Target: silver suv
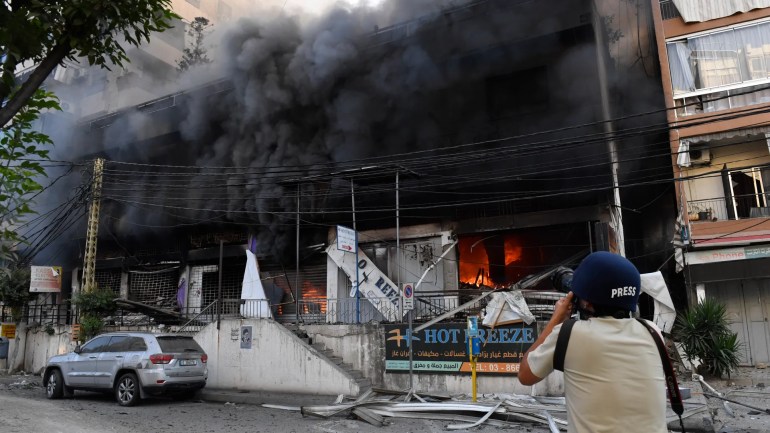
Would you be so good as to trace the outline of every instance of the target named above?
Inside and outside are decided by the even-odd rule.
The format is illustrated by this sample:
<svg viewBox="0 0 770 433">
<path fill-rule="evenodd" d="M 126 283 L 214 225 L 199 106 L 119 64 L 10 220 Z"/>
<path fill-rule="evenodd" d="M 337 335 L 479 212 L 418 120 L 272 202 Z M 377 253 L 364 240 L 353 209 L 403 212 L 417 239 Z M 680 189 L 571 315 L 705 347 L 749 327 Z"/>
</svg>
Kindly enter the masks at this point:
<svg viewBox="0 0 770 433">
<path fill-rule="evenodd" d="M 152 395 L 171 393 L 193 394 L 205 386 L 208 374 L 206 354 L 192 337 L 175 334 L 155 334 L 139 332 L 114 332 L 97 336 L 70 353 L 51 357 L 48 361 L 43 373 L 43 383 L 49 400 L 73 395 L 74 390 L 111 391 L 121 406 L 133 406 L 142 398 Z"/>
</svg>

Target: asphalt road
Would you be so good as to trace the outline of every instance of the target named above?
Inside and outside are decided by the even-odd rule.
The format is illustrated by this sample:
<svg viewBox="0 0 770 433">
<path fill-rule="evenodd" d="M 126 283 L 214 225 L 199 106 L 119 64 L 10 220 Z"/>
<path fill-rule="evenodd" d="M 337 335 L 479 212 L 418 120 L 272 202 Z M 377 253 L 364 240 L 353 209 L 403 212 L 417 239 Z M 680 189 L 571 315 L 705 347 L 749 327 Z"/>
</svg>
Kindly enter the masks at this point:
<svg viewBox="0 0 770 433">
<path fill-rule="evenodd" d="M 139 406 L 128 408 L 119 407 L 111 395 L 83 392 L 76 392 L 74 399 L 47 400 L 39 377 L 31 375 L 0 375 L 0 433 L 101 433 L 105 432 L 130 433 L 161 430 L 165 433 L 244 432 L 319 433 L 407 433 L 411 432 L 432 433 L 447 432 L 446 425 L 452 422 L 420 419 L 413 420 L 388 418 L 390 425 L 378 427 L 341 415 L 325 419 L 303 417 L 300 413 L 266 408 L 256 405 L 225 402 L 182 401 L 166 398 L 143 400 Z M 749 433 L 770 432 L 770 416 L 765 412 L 730 403 L 731 414 L 727 413 L 720 400 L 709 399 L 708 403 L 714 422 L 713 431 L 717 433 Z M 734 383 L 712 381 L 718 391 L 737 401 L 761 408 L 769 407 L 765 385 L 770 383 L 770 370 L 742 369 L 734 375 Z M 260 393 L 255 401 L 294 406 L 331 404 L 335 398 L 328 396 L 300 396 L 281 394 Z M 460 432 L 489 433 L 503 431 L 537 433 L 549 433 L 547 428 L 525 423 L 518 428 L 504 429 L 488 426 L 466 430 L 454 430 Z M 692 389 L 695 394 L 702 392 L 697 384 L 684 380 L 679 383 Z"/>
<path fill-rule="evenodd" d="M 8 378 L 0 385 L 0 433 L 101 433 L 106 432 L 129 433 L 152 431 L 161 431 L 165 433 L 246 432 L 317 433 L 407 433 L 411 432 L 432 433 L 445 432 L 448 421 L 391 419 L 392 424 L 382 427 L 377 427 L 358 420 L 337 416 L 327 419 L 304 417 L 299 413 L 276 409 L 270 409 L 255 405 L 162 399 L 143 400 L 139 406 L 127 408 L 118 406 L 110 395 L 77 391 L 74 398 L 47 401 L 39 378 L 34 376 L 20 377 Z M 538 428 L 528 424 L 517 428 L 503 430 L 514 432 L 547 433 L 548 429 Z M 319 399 L 330 405 L 335 398 L 315 396 L 310 402 L 294 401 L 294 405 L 319 404 Z M 460 432 L 500 433 L 501 429 L 488 426 L 469 430 L 454 430 Z M 271 402 L 271 394 L 264 394 L 265 403 Z M 286 401 L 275 401 L 286 405 Z"/>
</svg>

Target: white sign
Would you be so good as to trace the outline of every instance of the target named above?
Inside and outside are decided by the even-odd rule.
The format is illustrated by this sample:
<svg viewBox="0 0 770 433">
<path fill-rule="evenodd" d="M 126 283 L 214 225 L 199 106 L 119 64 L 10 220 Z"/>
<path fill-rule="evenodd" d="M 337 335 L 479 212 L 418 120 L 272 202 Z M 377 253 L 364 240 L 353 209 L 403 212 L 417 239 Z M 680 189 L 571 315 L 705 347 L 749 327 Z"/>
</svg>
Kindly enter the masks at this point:
<svg viewBox="0 0 770 433">
<path fill-rule="evenodd" d="M 350 280 L 354 289 L 356 285 L 356 269 L 358 269 L 360 285 L 360 295 L 368 300 L 387 320 L 392 321 L 399 319 L 399 307 L 401 294 L 399 293 L 398 286 L 394 283 L 381 271 L 376 266 L 366 255 L 362 250 L 358 249 L 358 264 L 355 263 L 355 255 L 347 254 L 342 250 L 329 246 L 326 251 L 327 255 L 344 271 Z M 353 290 L 351 296 L 355 296 L 355 291 Z"/>
<path fill-rule="evenodd" d="M 357 242 L 356 233 L 353 229 L 346 227 L 338 225 L 337 228 L 337 249 L 344 251 L 351 252 L 355 252 L 357 248 Z"/>
<path fill-rule="evenodd" d="M 59 266 L 31 266 L 30 293 L 57 292 L 61 292 L 62 280 L 62 268 Z"/>
<path fill-rule="evenodd" d="M 403 302 L 403 309 L 406 311 L 414 309 L 414 288 L 413 284 L 409 283 L 405 283 L 402 287 L 403 288 L 402 292 Z"/>
</svg>

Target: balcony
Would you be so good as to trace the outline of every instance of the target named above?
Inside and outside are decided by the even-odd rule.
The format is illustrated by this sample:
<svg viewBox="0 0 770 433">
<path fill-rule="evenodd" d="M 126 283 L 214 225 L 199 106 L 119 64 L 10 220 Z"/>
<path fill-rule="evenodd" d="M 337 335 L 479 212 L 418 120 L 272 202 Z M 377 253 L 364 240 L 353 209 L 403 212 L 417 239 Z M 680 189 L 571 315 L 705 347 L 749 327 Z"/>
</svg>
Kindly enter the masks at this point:
<svg viewBox="0 0 770 433">
<path fill-rule="evenodd" d="M 700 247 L 722 245 L 737 245 L 770 241 L 770 195 L 766 193 L 740 194 L 732 197 L 730 202 L 725 197 L 709 199 L 693 200 L 687 202 L 688 218 L 690 222 L 693 247 Z"/>
</svg>

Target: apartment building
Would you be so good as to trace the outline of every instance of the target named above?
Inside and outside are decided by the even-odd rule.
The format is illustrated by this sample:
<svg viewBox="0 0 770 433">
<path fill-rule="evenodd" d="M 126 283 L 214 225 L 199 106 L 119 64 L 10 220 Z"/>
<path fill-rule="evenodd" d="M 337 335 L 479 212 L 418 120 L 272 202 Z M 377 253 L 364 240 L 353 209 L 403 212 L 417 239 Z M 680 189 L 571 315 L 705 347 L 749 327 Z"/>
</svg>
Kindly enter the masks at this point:
<svg viewBox="0 0 770 433">
<path fill-rule="evenodd" d="M 189 24 L 197 17 L 204 17 L 214 26 L 227 22 L 249 12 L 255 3 L 249 0 L 172 0 L 172 10 L 181 17 L 170 29 L 152 36 L 150 41 L 138 47 L 131 46 L 126 49 L 130 60 L 123 67 L 107 69 L 88 66 L 87 62 L 66 61 L 55 69 L 44 85 L 60 98 L 65 117 L 75 122 L 90 117 L 96 117 L 157 98 L 159 89 L 167 88 L 169 92 L 177 87 L 178 74 L 176 68 L 186 46 L 190 43 L 187 31 Z M 17 73 L 22 81 L 37 65 L 28 64 L 20 67 Z"/>
<path fill-rule="evenodd" d="M 770 334 L 767 320 L 770 313 L 770 121 L 770 1 L 747 2 L 734 0 L 705 1 L 653 0 L 653 12 L 668 119 L 671 156 L 680 212 L 688 220 L 689 237 L 685 258 L 685 275 L 691 304 L 708 295 L 726 303 L 733 328 L 743 343 L 743 362 L 747 364 L 770 362 Z"/>
</svg>

